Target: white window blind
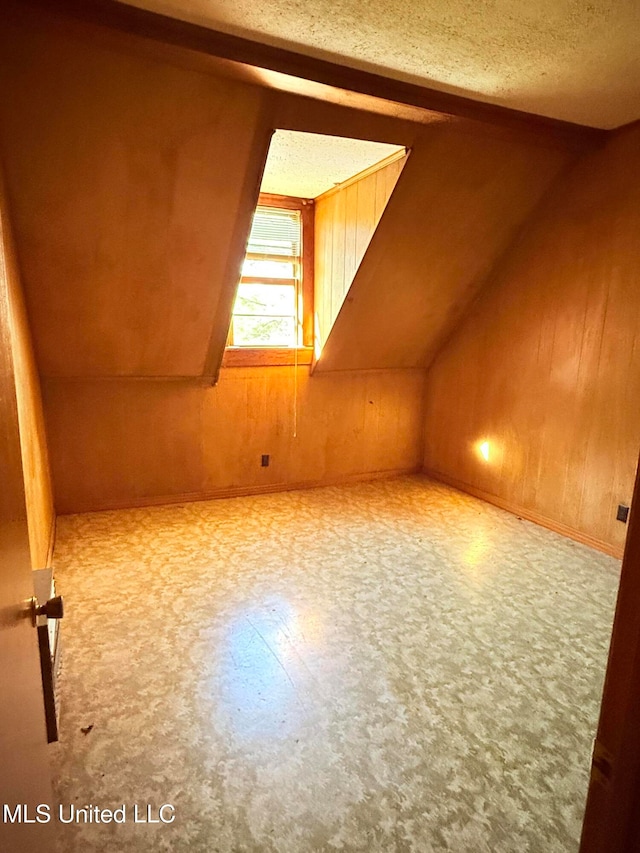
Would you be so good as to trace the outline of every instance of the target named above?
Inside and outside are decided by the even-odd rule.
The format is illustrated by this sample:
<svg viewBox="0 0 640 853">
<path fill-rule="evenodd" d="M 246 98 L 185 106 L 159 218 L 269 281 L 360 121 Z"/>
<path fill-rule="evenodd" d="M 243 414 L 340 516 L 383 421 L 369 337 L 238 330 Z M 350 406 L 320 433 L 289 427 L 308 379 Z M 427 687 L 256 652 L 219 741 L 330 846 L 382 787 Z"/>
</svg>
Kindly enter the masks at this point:
<svg viewBox="0 0 640 853">
<path fill-rule="evenodd" d="M 301 219 L 299 211 L 273 208 L 259 205 L 254 213 L 250 235 L 247 247 L 247 254 L 253 256 L 257 255 L 296 258 L 300 257 L 301 231 Z"/>
<path fill-rule="evenodd" d="M 299 288 L 301 268 L 301 247 L 302 218 L 299 210 L 259 205 L 254 214 L 234 307 L 228 345 L 239 347 L 296 347 L 300 341 L 302 307 Z"/>
</svg>

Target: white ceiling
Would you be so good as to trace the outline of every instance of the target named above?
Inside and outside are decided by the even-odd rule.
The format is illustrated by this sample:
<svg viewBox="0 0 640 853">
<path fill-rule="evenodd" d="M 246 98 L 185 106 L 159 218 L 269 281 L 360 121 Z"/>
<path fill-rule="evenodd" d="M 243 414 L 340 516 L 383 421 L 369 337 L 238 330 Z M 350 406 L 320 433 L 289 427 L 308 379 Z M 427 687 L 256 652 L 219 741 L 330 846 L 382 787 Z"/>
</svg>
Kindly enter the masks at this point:
<svg viewBox="0 0 640 853">
<path fill-rule="evenodd" d="M 266 0 L 128 0 L 135 5 L 226 32 L 445 91 L 530 112 L 602 128 L 611 128 L 640 118 L 640 0 L 416 0 Z"/>
<path fill-rule="evenodd" d="M 401 149 L 399 146 L 361 140 L 294 131 L 279 130 L 273 134 L 261 187 L 262 192 L 296 196 L 303 198 L 314 198 Z"/>
</svg>

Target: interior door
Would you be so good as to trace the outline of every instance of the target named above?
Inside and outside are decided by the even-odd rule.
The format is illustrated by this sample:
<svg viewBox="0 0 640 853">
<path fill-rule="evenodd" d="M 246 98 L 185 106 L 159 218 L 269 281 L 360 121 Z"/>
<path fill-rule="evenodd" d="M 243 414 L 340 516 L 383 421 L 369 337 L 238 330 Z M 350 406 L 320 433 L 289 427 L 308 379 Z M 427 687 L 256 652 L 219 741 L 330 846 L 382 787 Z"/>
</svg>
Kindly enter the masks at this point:
<svg viewBox="0 0 640 853">
<path fill-rule="evenodd" d="M 637 853 L 640 849 L 640 468 L 639 464 L 630 516 L 600 716 L 592 763 L 592 769 L 580 849 L 581 853 Z"/>
<path fill-rule="evenodd" d="M 35 806 L 51 803 L 51 791 L 37 635 L 32 623 L 28 602 L 33 594 L 14 372 L 9 326 L 6 269 L 0 252 L 0 686 L 0 849 L 17 853 L 32 853 L 50 843 L 55 819 L 53 812 L 49 823 L 26 823 L 36 819 Z M 17 804 L 23 807 L 16 813 Z"/>
</svg>

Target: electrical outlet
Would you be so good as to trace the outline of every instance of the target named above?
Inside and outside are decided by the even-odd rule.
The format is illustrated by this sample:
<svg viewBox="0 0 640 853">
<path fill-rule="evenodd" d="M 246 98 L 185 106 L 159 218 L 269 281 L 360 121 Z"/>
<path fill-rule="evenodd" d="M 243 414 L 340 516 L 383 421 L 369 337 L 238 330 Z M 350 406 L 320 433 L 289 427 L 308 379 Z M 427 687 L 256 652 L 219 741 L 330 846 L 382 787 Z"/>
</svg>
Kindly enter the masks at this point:
<svg viewBox="0 0 640 853">
<path fill-rule="evenodd" d="M 269 454 L 263 454 L 261 457 L 261 467 L 269 467 L 270 462 L 270 458 Z"/>
<path fill-rule="evenodd" d="M 616 519 L 626 524 L 628 520 L 629 510 L 629 506 L 623 505 L 618 505 Z"/>
</svg>

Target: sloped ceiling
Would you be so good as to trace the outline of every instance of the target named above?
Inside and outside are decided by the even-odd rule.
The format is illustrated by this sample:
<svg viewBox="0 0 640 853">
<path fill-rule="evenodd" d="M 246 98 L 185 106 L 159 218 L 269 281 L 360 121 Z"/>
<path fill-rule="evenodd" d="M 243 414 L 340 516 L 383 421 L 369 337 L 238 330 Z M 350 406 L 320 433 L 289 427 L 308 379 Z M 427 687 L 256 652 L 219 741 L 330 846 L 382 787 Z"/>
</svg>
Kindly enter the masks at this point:
<svg viewBox="0 0 640 853">
<path fill-rule="evenodd" d="M 473 0 L 426 0 L 417 4 L 400 0 L 370 0 L 365 8 L 360 0 L 314 0 L 305 3 L 286 0 L 234 0 L 128 0 L 131 4 L 225 32 L 402 80 L 512 108 L 600 128 L 611 128 L 640 118 L 640 4 L 632 2 L 565 0 L 498 0 L 489 4 Z"/>
<path fill-rule="evenodd" d="M 5 22 L 2 31 L 3 74 L 0 83 L 0 138 L 24 286 L 40 372 L 46 377 L 214 377 L 222 355 L 235 287 L 276 111 L 269 92 L 139 55 L 130 49 L 70 35 L 64 27 L 35 25 Z M 554 176 L 572 156 L 560 144 L 459 120 L 417 128 L 412 152 L 364 256 L 321 355 L 317 370 L 426 366 Z M 375 139 L 377 117 L 361 113 L 361 137 Z M 340 126 L 345 111 L 332 106 L 331 128 Z M 305 115 L 315 109 L 313 101 L 303 101 L 293 110 Z"/>
<path fill-rule="evenodd" d="M 426 368 L 437 351 L 486 280 L 489 273 L 561 169 L 570 162 L 571 156 L 559 149 L 531 146 L 511 139 L 470 133 L 456 128 L 432 128 L 425 131 L 411 152 L 317 361 L 316 371 L 382 368 Z"/>
<path fill-rule="evenodd" d="M 4 23 L 0 30 L 3 73 L 0 83 L 0 139 L 24 287 L 39 368 L 42 376 L 198 376 L 215 373 L 224 347 L 233 296 L 271 133 L 260 90 L 68 36 L 63 28 Z"/>
</svg>

